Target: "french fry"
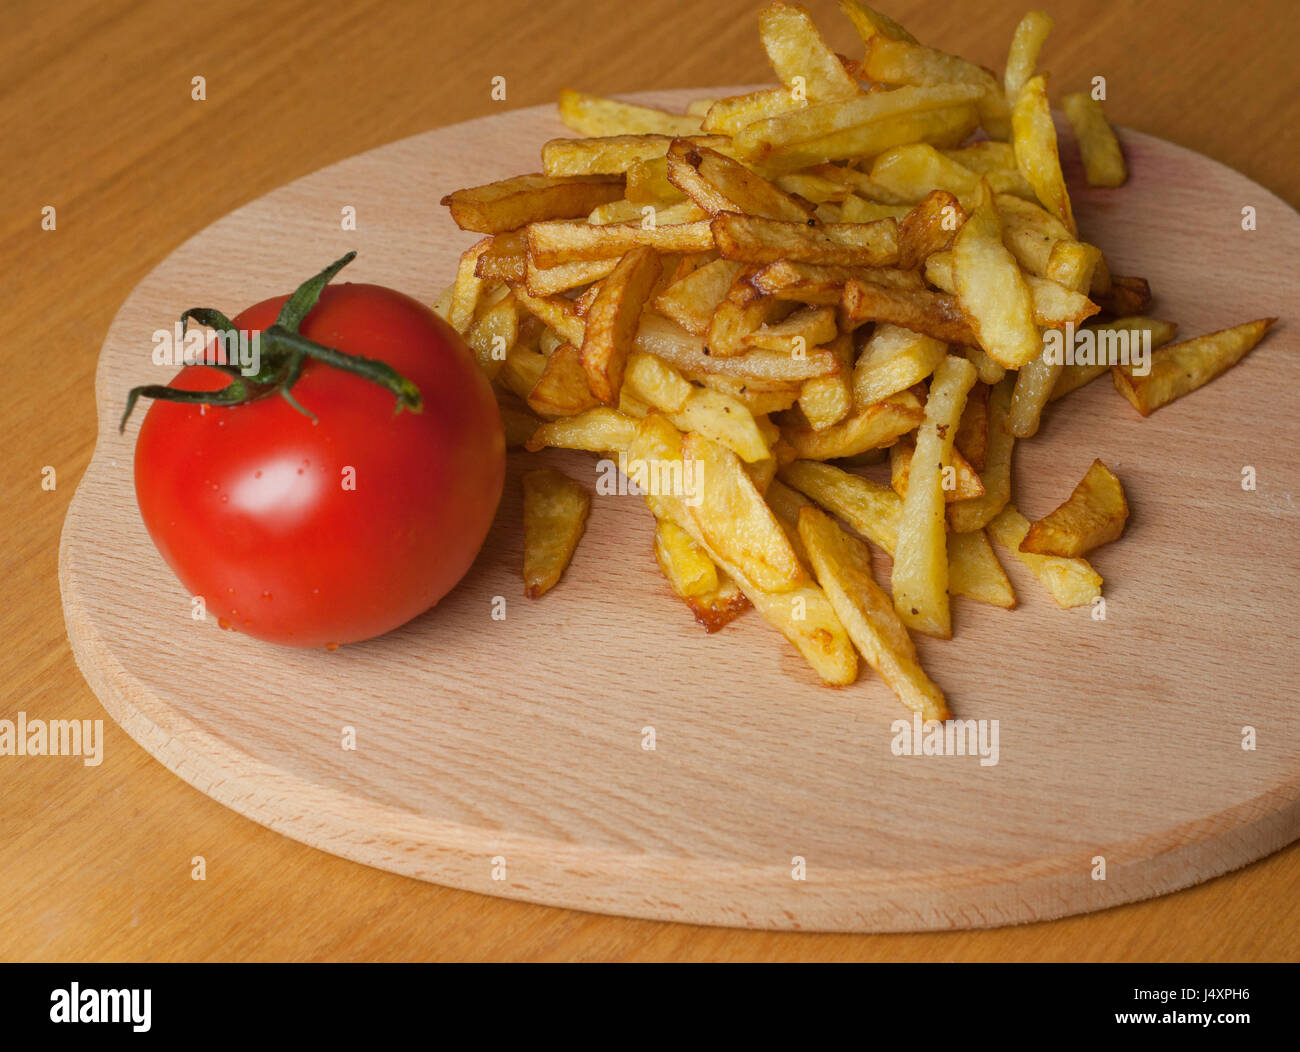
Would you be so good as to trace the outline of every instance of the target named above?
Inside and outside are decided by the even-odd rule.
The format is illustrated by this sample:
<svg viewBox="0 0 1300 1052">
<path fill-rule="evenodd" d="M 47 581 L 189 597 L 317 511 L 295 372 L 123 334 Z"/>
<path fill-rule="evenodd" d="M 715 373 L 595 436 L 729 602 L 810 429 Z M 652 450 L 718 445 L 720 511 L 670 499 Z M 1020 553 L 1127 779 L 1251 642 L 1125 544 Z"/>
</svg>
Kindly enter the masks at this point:
<svg viewBox="0 0 1300 1052">
<path fill-rule="evenodd" d="M 988 401 L 988 438 L 985 469 L 979 473 L 984 492 L 982 496 L 949 505 L 947 511 L 950 527 L 954 533 L 969 533 L 984 527 L 1010 500 L 1010 475 L 1012 454 L 1015 438 L 1005 426 L 1015 381 L 1013 377 L 1007 376 L 990 389 Z"/>
<path fill-rule="evenodd" d="M 1070 558 L 1083 556 L 1095 548 L 1115 540 L 1123 533 L 1129 511 L 1121 483 L 1100 459 L 1096 459 L 1068 499 L 1047 516 L 1031 524 L 1019 548 L 1021 552 Z"/>
<path fill-rule="evenodd" d="M 1060 167 L 1056 133 L 1047 96 L 1045 78 L 1039 74 L 1027 81 L 1014 104 L 1012 112 L 1012 141 L 1019 168 L 1043 204 L 1060 219 L 1073 237 L 1077 236 L 1077 229 L 1068 193 Z"/>
<path fill-rule="evenodd" d="M 516 301 L 520 307 L 559 335 L 561 339 L 580 347 L 583 342 L 586 325 L 583 317 L 578 315 L 573 301 L 557 296 L 544 297 L 530 295 L 524 286 L 515 286 L 513 290 Z"/>
<path fill-rule="evenodd" d="M 984 529 L 967 533 L 948 533 L 946 541 L 949 569 L 949 590 L 952 595 L 964 597 L 1005 609 L 1015 608 L 1017 601 L 1013 587 L 996 556 Z"/>
<path fill-rule="evenodd" d="M 467 331 L 474 319 L 484 281 L 477 275 L 477 261 L 492 247 L 493 239 L 489 237 L 481 240 L 463 253 L 459 260 L 456 277 L 452 286 L 446 319 L 450 325 L 463 335 Z"/>
<path fill-rule="evenodd" d="M 483 280 L 507 283 L 513 285 L 524 282 L 526 274 L 526 243 L 522 231 L 508 231 L 493 236 L 486 248 L 477 255 L 475 275 Z"/>
<path fill-rule="evenodd" d="M 912 391 L 902 391 L 871 405 L 856 409 L 844 420 L 828 427 L 816 429 L 806 422 L 792 426 L 782 426 L 782 435 L 802 459 L 823 460 L 855 456 L 868 450 L 891 445 L 899 436 L 917 428 L 923 417 L 921 402 Z"/>
<path fill-rule="evenodd" d="M 984 92 L 978 85 L 909 86 L 886 92 L 862 95 L 851 99 L 814 104 L 746 124 L 734 134 L 733 142 L 740 158 L 792 170 L 839 159 L 872 156 L 904 142 L 939 140 L 950 146 L 965 139 L 978 121 L 973 104 Z"/>
<path fill-rule="evenodd" d="M 851 334 L 843 333 L 826 346 L 826 350 L 835 356 L 839 365 L 839 370 L 835 375 L 806 381 L 802 389 L 798 404 L 805 418 L 814 430 L 822 430 L 843 420 L 853 408 L 852 373 L 852 357 L 853 351 Z"/>
<path fill-rule="evenodd" d="M 868 406 L 915 385 L 930 375 L 945 355 L 945 343 L 900 326 L 880 322 L 862 349 L 854 368 L 853 377 L 853 396 L 857 406 Z"/>
<path fill-rule="evenodd" d="M 729 260 L 718 259 L 707 263 L 667 286 L 655 299 L 654 308 L 665 316 L 674 320 L 690 333 L 702 336 L 707 333 L 714 313 L 726 297 L 733 284 L 744 268 L 744 264 Z"/>
<path fill-rule="evenodd" d="M 889 219 L 870 224 L 840 223 L 811 227 L 804 224 L 722 212 L 711 221 L 713 238 L 723 258 L 754 264 L 767 264 L 782 260 L 846 266 L 890 266 L 898 261 L 897 223 Z"/>
<path fill-rule="evenodd" d="M 618 259 L 610 259 L 570 262 L 547 268 L 537 267 L 532 259 L 525 257 L 524 287 L 534 297 L 547 297 L 603 279 L 610 274 L 618 263 Z"/>
<path fill-rule="evenodd" d="M 533 452 L 549 447 L 579 450 L 602 454 L 629 450 L 637 432 L 636 420 L 612 408 L 599 406 L 575 416 L 549 421 L 538 426 L 525 444 L 526 451 Z"/>
<path fill-rule="evenodd" d="M 1066 609 L 1089 604 L 1101 594 L 1102 579 L 1085 559 L 1079 558 L 1066 558 L 1038 555 L 1021 551 L 1019 547 L 1031 525 L 1013 504 L 1008 503 L 988 525 L 988 533 L 993 539 L 1016 555 L 1044 585 L 1060 607 Z"/>
<path fill-rule="evenodd" d="M 672 138 L 666 135 L 648 134 L 633 135 L 629 134 L 575 139 L 571 138 L 550 140 L 542 147 L 542 161 L 545 174 L 551 177 L 583 175 L 615 175 L 625 173 L 633 162 L 665 156 Z"/>
<path fill-rule="evenodd" d="M 924 46 L 875 34 L 868 43 L 862 73 L 870 81 L 894 85 L 970 84 L 982 90 L 976 100 L 981 123 L 990 138 L 1005 140 L 1010 136 L 1010 113 L 1007 99 L 1000 85 L 989 71 L 964 59 Z"/>
<path fill-rule="evenodd" d="M 760 37 L 770 63 L 778 78 L 788 90 L 800 85 L 811 102 L 820 102 L 851 98 L 864 94 L 857 83 L 845 70 L 837 56 L 826 44 L 807 12 L 802 8 L 777 1 L 762 8 L 759 17 Z"/>
<path fill-rule="evenodd" d="M 527 404 L 536 413 L 542 416 L 574 416 L 596 406 L 598 401 L 589 389 L 588 378 L 583 368 L 578 350 L 570 344 L 564 344 L 547 357 L 543 371 L 527 397 Z"/>
<path fill-rule="evenodd" d="M 935 369 L 916 442 L 916 448 L 899 526 L 899 537 L 891 580 L 895 607 L 903 623 L 913 630 L 941 638 L 951 638 L 943 480 L 943 468 L 950 465 L 954 440 L 969 389 L 976 380 L 976 370 L 966 359 L 949 355 Z"/>
<path fill-rule="evenodd" d="M 750 579 L 744 569 L 711 547 L 689 507 L 678 497 L 647 494 L 645 499 L 657 517 L 668 517 L 688 532 L 718 566 L 736 582 L 762 617 L 794 643 L 825 684 L 846 685 L 856 680 L 857 662 L 851 641 L 820 588 L 807 575 L 795 560 L 799 573 L 797 583 L 780 591 L 769 591 Z M 663 416 L 652 415 L 640 424 L 633 450 L 637 460 L 665 464 L 683 461 L 685 440 Z M 765 504 L 761 507 L 789 549 L 789 541 Z M 750 503 L 756 516 L 762 521 L 762 513 Z M 745 484 L 733 477 L 736 488 Z M 712 488 L 712 480 L 704 485 Z"/>
<path fill-rule="evenodd" d="M 865 543 L 845 534 L 828 516 L 810 505 L 799 511 L 798 529 L 816 576 L 831 605 L 858 650 L 905 706 L 918 712 L 927 720 L 947 720 L 951 715 L 943 694 L 922 670 L 912 640 L 885 593 L 872 577 L 870 554 Z"/>
<path fill-rule="evenodd" d="M 655 539 L 655 554 L 660 566 L 676 593 L 684 599 L 705 594 L 717 588 L 719 583 L 717 569 L 704 551 L 691 539 L 690 535 L 669 520 L 657 520 Z"/>
<path fill-rule="evenodd" d="M 954 447 L 976 472 L 985 471 L 988 442 L 988 385 L 981 380 L 976 383 L 968 393 L 966 404 L 954 442 Z M 983 486 L 981 481 L 980 490 L 982 495 Z"/>
<path fill-rule="evenodd" d="M 626 361 L 634 343 L 642 310 L 660 273 L 660 258 L 646 246 L 639 246 L 629 251 L 601 286 L 601 290 L 585 316 L 584 336 L 581 346 L 581 363 L 594 397 L 607 404 L 616 404 Z"/>
<path fill-rule="evenodd" d="M 1031 296 L 1034 325 L 1046 328 L 1063 328 L 1067 325 L 1078 326 L 1101 309 L 1084 294 L 1072 290 L 1055 281 L 1022 272 L 1021 277 Z M 925 280 L 945 292 L 956 293 L 952 252 L 940 252 L 928 257 L 925 266 Z M 1062 241 L 1057 246 L 1076 245 L 1081 243 Z"/>
<path fill-rule="evenodd" d="M 1039 53 L 1044 42 L 1054 25 L 1054 20 L 1043 11 L 1031 11 L 1023 16 L 1014 33 L 1005 69 L 1004 83 L 1007 100 L 1013 105 L 1020 96 L 1022 90 L 1035 73 Z"/>
<path fill-rule="evenodd" d="M 687 374 L 719 374 L 743 381 L 755 389 L 784 389 L 790 383 L 797 383 L 820 376 L 832 375 L 840 368 L 833 355 L 819 349 L 802 358 L 796 358 L 786 353 L 752 350 L 736 358 L 717 358 L 705 352 L 703 339 L 686 331 L 670 319 L 648 314 L 643 316 L 636 336 L 635 349 L 657 355 Z"/>
<path fill-rule="evenodd" d="M 756 331 L 765 323 L 782 319 L 794 309 L 794 303 L 763 296 L 746 280 L 746 273 L 742 269 L 713 314 L 704 340 L 710 356 L 724 358 L 746 354 L 749 348 L 744 338 Z"/>
<path fill-rule="evenodd" d="M 558 220 L 529 224 L 526 235 L 529 255 L 539 267 L 551 267 L 574 261 L 619 258 L 637 246 L 645 246 L 664 253 L 681 253 L 704 252 L 715 247 L 708 221 L 701 221 L 679 224 L 646 226 L 641 223 L 614 223 L 594 226 L 585 222 Z"/>
<path fill-rule="evenodd" d="M 1037 358 L 1021 367 L 1017 374 L 1012 400 L 1005 426 L 1017 439 L 1031 437 L 1037 433 L 1043 408 L 1047 403 L 1063 368 L 1063 361 L 1049 361 L 1045 352 Z"/>
<path fill-rule="evenodd" d="M 944 501 L 950 503 L 957 501 L 973 499 L 983 495 L 983 486 L 978 474 L 954 446 L 950 463 L 944 466 L 941 477 Z M 915 442 L 905 436 L 890 447 L 891 487 L 902 497 L 906 496 L 912 463 L 915 452 Z"/>
<path fill-rule="evenodd" d="M 703 120 L 703 130 L 707 133 L 734 136 L 741 128 L 760 120 L 781 115 L 803 107 L 807 103 L 796 99 L 788 89 L 783 87 L 760 90 L 743 95 L 718 99 L 709 109 Z"/>
<path fill-rule="evenodd" d="M 975 343 L 976 336 L 958 298 L 926 289 L 900 289 L 881 285 L 872 280 L 850 278 L 845 285 L 841 305 L 843 316 L 850 321 L 870 320 L 894 324 L 943 342 L 964 344 Z"/>
<path fill-rule="evenodd" d="M 558 178 L 539 174 L 518 176 L 488 184 L 454 191 L 442 198 L 441 204 L 448 208 L 453 219 L 462 229 L 491 234 L 513 230 L 539 220 L 572 218 L 585 215 L 597 206 L 623 197 L 623 182 L 615 175 L 590 175 Z"/>
<path fill-rule="evenodd" d="M 535 600 L 558 583 L 584 531 L 592 498 L 586 489 L 563 474 L 552 469 L 535 469 L 524 473 L 524 552 L 523 573 L 526 595 Z"/>
<path fill-rule="evenodd" d="M 1151 356 L 1149 373 L 1138 376 L 1132 366 L 1114 365 L 1112 372 L 1116 389 L 1144 416 L 1209 383 L 1230 368 L 1255 347 L 1276 322 L 1277 318 L 1264 318 L 1227 329 L 1162 347 Z"/>
<path fill-rule="evenodd" d="M 929 256 L 948 249 L 967 216 L 953 194 L 943 190 L 934 190 L 919 202 L 898 224 L 899 254 L 898 266 L 905 271 L 921 267 Z"/>
<path fill-rule="evenodd" d="M 679 139 L 674 141 L 666 156 L 667 178 L 703 210 L 714 215 L 720 212 L 736 212 L 778 220 L 807 224 L 812 209 L 736 161 L 716 151 L 693 144 L 690 140 Z"/>
<path fill-rule="evenodd" d="M 829 307 L 806 307 L 791 314 L 784 320 L 771 325 L 763 325 L 758 329 L 745 335 L 742 340 L 746 346 L 794 354 L 805 354 L 809 349 L 830 343 L 838 334 L 835 311 Z"/>
<path fill-rule="evenodd" d="M 700 117 L 674 114 L 659 110 L 565 89 L 560 92 L 559 109 L 560 118 L 569 128 L 586 137 L 657 134 L 673 137 L 701 133 Z"/>
<path fill-rule="evenodd" d="M 506 289 L 504 296 L 480 310 L 465 335 L 466 341 L 474 352 L 480 368 L 490 380 L 495 379 L 518 335 L 519 317 L 515 296 Z"/>
<path fill-rule="evenodd" d="M 1095 342 L 1090 362 L 1066 362 L 1052 390 L 1049 401 L 1054 401 L 1110 371 L 1112 360 L 1118 360 L 1120 355 L 1131 357 L 1130 344 L 1145 338 L 1143 334 L 1148 332 L 1152 350 L 1172 341 L 1177 329 L 1176 323 L 1143 317 L 1134 316 L 1086 326 L 1094 335 Z"/>
<path fill-rule="evenodd" d="M 828 464 L 798 459 L 779 471 L 780 478 L 846 523 L 856 532 L 879 546 L 892 558 L 896 550 L 903 500 L 893 489 Z M 949 589 L 952 595 L 966 597 L 1005 608 L 1015 606 L 1015 594 L 981 530 L 966 534 L 948 533 Z"/>
<path fill-rule="evenodd" d="M 958 302 L 966 315 L 982 349 L 1005 368 L 1019 368 L 1037 357 L 1042 351 L 1042 343 L 1033 316 L 1033 300 L 1014 258 L 1002 242 L 999 217 L 990 202 L 987 186 L 974 209 L 956 237 L 952 251 L 953 277 Z"/>
<path fill-rule="evenodd" d="M 1089 186 L 1116 187 L 1123 185 L 1127 178 L 1127 171 L 1122 152 L 1115 134 L 1106 119 L 1100 102 L 1085 91 L 1066 95 L 1062 101 L 1064 111 L 1074 130 Z"/>
</svg>

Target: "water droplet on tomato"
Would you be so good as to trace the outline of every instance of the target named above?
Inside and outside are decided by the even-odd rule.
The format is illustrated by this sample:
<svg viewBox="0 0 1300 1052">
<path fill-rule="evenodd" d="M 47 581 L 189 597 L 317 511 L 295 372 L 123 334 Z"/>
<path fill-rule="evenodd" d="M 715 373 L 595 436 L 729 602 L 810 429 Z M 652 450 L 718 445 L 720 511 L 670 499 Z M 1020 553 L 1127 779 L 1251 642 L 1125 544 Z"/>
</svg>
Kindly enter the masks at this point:
<svg viewBox="0 0 1300 1052">
<path fill-rule="evenodd" d="M 262 599 L 267 600 L 272 599 L 272 593 L 269 591 L 263 591 L 262 595 Z"/>
<path fill-rule="evenodd" d="M 259 479 L 262 478 L 263 474 L 262 470 L 255 471 L 255 478 Z"/>
<path fill-rule="evenodd" d="M 218 625 L 221 630 L 226 630 L 230 629 L 230 625 L 228 621 L 223 617 L 218 617 Z"/>
<path fill-rule="evenodd" d="M 228 495 L 222 494 L 220 499 L 222 503 L 228 503 L 229 499 Z"/>
<path fill-rule="evenodd" d="M 227 592 L 228 594 L 233 595 L 235 594 L 235 589 L 232 587 L 228 587 Z"/>
<path fill-rule="evenodd" d="M 324 646 L 326 650 L 331 652 L 336 651 L 339 647 L 339 643 L 328 643 Z"/>
</svg>

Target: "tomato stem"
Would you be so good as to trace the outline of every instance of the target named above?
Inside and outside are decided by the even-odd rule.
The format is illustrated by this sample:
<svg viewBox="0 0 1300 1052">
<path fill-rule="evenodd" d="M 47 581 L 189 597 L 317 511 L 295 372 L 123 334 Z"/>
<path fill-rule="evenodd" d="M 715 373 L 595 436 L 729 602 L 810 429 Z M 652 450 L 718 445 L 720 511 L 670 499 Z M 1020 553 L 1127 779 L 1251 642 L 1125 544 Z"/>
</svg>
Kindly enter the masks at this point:
<svg viewBox="0 0 1300 1052">
<path fill-rule="evenodd" d="M 383 361 L 346 353 L 311 340 L 297 331 L 302 322 L 318 302 L 321 292 L 339 271 L 356 257 L 352 251 L 300 285 L 283 305 L 275 323 L 261 332 L 260 368 L 248 377 L 230 362 L 203 362 L 232 376 L 227 387 L 210 391 L 194 391 L 162 385 L 143 385 L 130 390 L 118 429 L 121 433 L 139 398 L 231 407 L 248 403 L 278 391 L 294 409 L 316 422 L 316 417 L 295 399 L 290 390 L 300 377 L 306 357 L 353 374 L 388 390 L 396 396 L 395 412 L 400 413 L 404 408 L 417 413 L 422 410 L 422 396 L 417 386 Z M 220 311 L 210 308 L 191 308 L 180 315 L 182 335 L 191 319 L 214 330 L 225 339 L 238 338 L 233 323 Z"/>
</svg>

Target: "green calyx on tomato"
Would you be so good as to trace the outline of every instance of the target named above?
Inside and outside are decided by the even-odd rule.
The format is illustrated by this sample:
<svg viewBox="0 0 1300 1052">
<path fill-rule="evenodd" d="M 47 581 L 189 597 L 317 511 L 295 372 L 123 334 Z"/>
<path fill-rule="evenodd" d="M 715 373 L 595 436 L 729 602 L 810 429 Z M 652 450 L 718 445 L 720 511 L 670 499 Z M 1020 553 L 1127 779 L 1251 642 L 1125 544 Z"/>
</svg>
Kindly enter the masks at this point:
<svg viewBox="0 0 1300 1052">
<path fill-rule="evenodd" d="M 308 358 L 351 373 L 387 389 L 397 397 L 395 413 L 405 409 L 419 414 L 424 404 L 418 387 L 384 361 L 346 353 L 312 340 L 298 333 L 303 319 L 315 307 L 325 286 L 357 255 L 353 250 L 300 285 L 284 304 L 273 324 L 260 332 L 260 365 L 255 373 L 245 376 L 238 365 L 228 362 L 203 362 L 230 375 L 230 381 L 225 387 L 209 391 L 188 390 L 164 385 L 141 385 L 130 390 L 118 429 L 121 434 L 139 398 L 231 407 L 245 404 L 278 392 L 295 410 L 315 420 L 315 416 L 296 401 L 291 390 L 301 376 L 304 360 Z M 221 312 L 211 308 L 191 308 L 180 315 L 182 336 L 191 318 L 224 336 L 237 337 L 236 326 Z"/>
</svg>

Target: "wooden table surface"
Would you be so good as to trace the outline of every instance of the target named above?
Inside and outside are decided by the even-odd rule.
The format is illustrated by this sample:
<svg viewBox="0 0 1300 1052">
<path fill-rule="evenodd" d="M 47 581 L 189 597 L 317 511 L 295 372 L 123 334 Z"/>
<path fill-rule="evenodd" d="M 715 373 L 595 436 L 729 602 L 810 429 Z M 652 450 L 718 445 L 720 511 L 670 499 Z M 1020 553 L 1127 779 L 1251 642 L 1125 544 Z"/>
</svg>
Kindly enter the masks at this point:
<svg viewBox="0 0 1300 1052">
<path fill-rule="evenodd" d="M 0 201 L 0 347 L 9 370 L 0 425 L 3 497 L 0 718 L 105 719 L 73 663 L 61 616 L 56 570 L 59 532 L 69 500 L 93 450 L 93 368 L 110 319 L 137 281 L 183 240 L 230 210 L 318 167 L 430 127 L 552 99 L 564 85 L 604 93 L 769 80 L 751 0 L 651 0 L 635 5 L 590 0 L 438 2 L 255 0 L 9 0 L 0 11 Z M 1061 921 L 990 931 L 874 936 L 776 934 L 624 920 L 517 903 L 428 885 L 360 866 L 297 844 L 230 812 L 174 777 L 106 719 L 103 764 L 92 769 L 74 758 L 0 756 L 0 960 L 1255 960 L 1296 959 L 1300 950 L 1300 844 L 1228 876 L 1162 899 Z M 1288 39 L 1293 5 L 1285 0 L 1151 0 L 1141 5 L 1055 0 L 1056 29 L 1043 56 L 1057 97 L 1105 74 L 1111 119 L 1206 153 L 1300 206 L 1294 127 L 1300 124 L 1300 78 Z M 1001 69 L 1020 4 L 894 0 L 887 10 L 925 41 Z M 856 37 L 829 0 L 807 0 L 833 47 L 854 55 Z M 489 98 L 494 76 L 506 77 L 507 102 Z M 206 101 L 191 99 L 192 77 L 206 77 Z M 191 879 L 191 858 L 206 858 L 207 880 Z M 57 208 L 56 230 L 40 229 L 46 205 Z M 238 244 L 212 266 L 240 266 Z M 45 467 L 55 468 L 56 488 L 41 487 Z"/>
</svg>

